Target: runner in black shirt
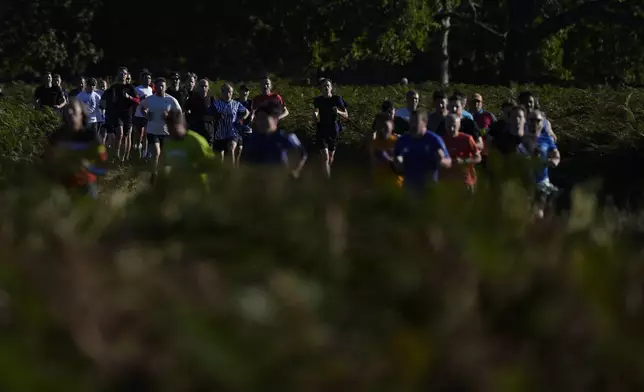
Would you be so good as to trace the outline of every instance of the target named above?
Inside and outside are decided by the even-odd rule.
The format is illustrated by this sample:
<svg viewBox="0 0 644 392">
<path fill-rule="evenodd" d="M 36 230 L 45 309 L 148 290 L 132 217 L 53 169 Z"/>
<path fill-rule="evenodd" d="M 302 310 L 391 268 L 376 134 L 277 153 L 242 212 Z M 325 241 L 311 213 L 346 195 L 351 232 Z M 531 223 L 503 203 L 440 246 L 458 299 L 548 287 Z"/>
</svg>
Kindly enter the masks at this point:
<svg viewBox="0 0 644 392">
<path fill-rule="evenodd" d="M 61 109 L 65 104 L 63 93 L 61 88 L 53 85 L 53 78 L 51 73 L 47 72 L 44 76 L 43 84 L 36 89 L 34 94 L 35 102 L 35 107 L 38 108 L 49 107 L 55 109 Z"/>
<path fill-rule="evenodd" d="M 131 148 L 131 134 L 133 118 L 133 110 L 139 103 L 139 99 L 133 85 L 125 83 L 128 73 L 126 68 L 122 67 L 117 74 L 115 83 L 102 94 L 100 107 L 106 109 L 106 124 L 111 131 L 115 133 L 116 137 L 116 158 L 122 161 L 128 156 Z M 124 149 L 121 155 L 121 148 L 122 144 Z"/>
<path fill-rule="evenodd" d="M 240 121 L 238 125 L 239 130 L 238 132 L 240 137 L 238 141 L 237 147 L 235 152 L 236 156 L 236 162 L 239 164 L 244 144 L 252 134 L 251 121 L 250 115 L 249 117 L 245 119 Z M 241 85 L 239 89 L 241 95 L 237 98 L 235 100 L 241 103 L 248 111 L 252 113 L 252 101 L 249 97 L 250 89 L 245 85 Z"/>
<path fill-rule="evenodd" d="M 204 137 L 211 147 L 214 139 L 214 118 L 210 113 L 209 109 L 213 103 L 214 99 L 209 93 L 209 81 L 204 78 L 199 80 L 194 91 L 192 91 L 184 109 L 189 128 Z"/>
<path fill-rule="evenodd" d="M 166 92 L 169 95 L 175 98 L 178 102 L 181 108 L 185 108 L 188 98 L 188 90 L 181 87 L 180 74 L 174 71 L 169 77 L 170 81 L 170 86 Z"/>
<path fill-rule="evenodd" d="M 53 85 L 58 87 L 61 89 L 65 103 L 63 106 L 67 105 L 69 102 L 69 98 L 68 93 L 64 87 L 63 88 L 62 80 L 61 76 L 58 74 L 54 74 L 53 77 Z M 62 110 L 61 113 L 62 115 Z"/>
<path fill-rule="evenodd" d="M 85 84 L 86 80 L 83 76 L 79 76 L 76 80 L 75 82 L 75 86 L 69 93 L 69 97 L 75 97 L 85 89 Z"/>
<path fill-rule="evenodd" d="M 329 178 L 331 174 L 331 169 L 334 159 L 337 142 L 342 128 L 340 118 L 347 120 L 349 116 L 346 103 L 341 96 L 333 94 L 333 88 L 331 80 L 325 78 L 320 86 L 322 94 L 313 100 L 314 112 L 314 119 L 317 125 L 316 136 L 316 143 L 324 162 L 325 173 Z"/>
</svg>

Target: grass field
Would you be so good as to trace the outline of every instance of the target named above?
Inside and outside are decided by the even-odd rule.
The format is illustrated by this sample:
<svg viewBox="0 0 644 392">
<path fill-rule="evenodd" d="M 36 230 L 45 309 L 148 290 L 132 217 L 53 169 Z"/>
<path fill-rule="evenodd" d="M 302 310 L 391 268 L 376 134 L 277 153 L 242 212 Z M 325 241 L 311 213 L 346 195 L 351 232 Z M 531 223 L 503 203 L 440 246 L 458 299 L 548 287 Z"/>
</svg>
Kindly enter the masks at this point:
<svg viewBox="0 0 644 392">
<path fill-rule="evenodd" d="M 359 178 L 341 175 L 329 184 L 309 174 L 296 183 L 243 170 L 234 175 L 224 170 L 218 174 L 216 190 L 208 198 L 185 189 L 164 189 L 162 198 L 154 195 L 128 170 L 113 174 L 98 205 L 73 203 L 66 194 L 30 176 L 31 170 L 21 163 L 39 155 L 38 140 L 49 125 L 46 119 L 14 99 L 0 103 L 0 138 L 3 150 L 3 189 L 0 200 L 0 391 L 376 391 L 479 390 L 483 391 L 644 390 L 643 260 L 644 221 L 639 215 L 598 208 L 597 189 L 588 183 L 573 190 L 570 213 L 539 224 L 530 223 L 524 204 L 528 196 L 516 181 L 485 188 L 474 199 L 467 199 L 443 188 L 421 203 L 403 199 L 400 194 L 370 191 Z M 580 184 L 593 174 L 576 169 L 593 164 L 600 178 L 613 179 L 625 174 L 607 169 L 631 168 L 629 186 L 638 181 L 644 94 L 638 91 L 536 89 L 559 137 L 566 164 L 557 175 Z M 344 155 L 359 154 L 358 141 L 381 99 L 403 97 L 402 87 L 337 87 L 349 103 L 352 119 L 345 136 Z M 308 102 L 315 90 L 277 83 L 293 114 L 284 126 L 307 136 Z M 463 86 L 465 92 L 481 91 L 493 108 L 507 95 L 503 89 Z M 425 99 L 433 87 L 421 86 Z"/>
</svg>

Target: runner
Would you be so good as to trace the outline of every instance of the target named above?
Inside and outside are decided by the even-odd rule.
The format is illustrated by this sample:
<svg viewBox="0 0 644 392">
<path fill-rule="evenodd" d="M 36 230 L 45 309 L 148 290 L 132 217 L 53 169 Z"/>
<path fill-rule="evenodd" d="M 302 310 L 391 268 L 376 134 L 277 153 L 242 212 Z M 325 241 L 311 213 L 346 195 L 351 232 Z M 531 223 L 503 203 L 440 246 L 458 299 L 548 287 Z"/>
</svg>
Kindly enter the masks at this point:
<svg viewBox="0 0 644 392">
<path fill-rule="evenodd" d="M 402 176 L 397 175 L 394 170 L 394 150 L 398 137 L 393 133 L 394 121 L 392 117 L 386 113 L 381 112 L 376 117 L 374 124 L 375 134 L 370 143 L 370 151 L 372 175 L 375 184 L 386 187 L 394 186 L 399 187 L 403 185 Z"/>
<path fill-rule="evenodd" d="M 166 93 L 167 83 L 165 78 L 157 78 L 155 81 L 155 95 L 149 96 L 140 104 L 141 111 L 148 119 L 146 135 L 147 134 L 148 148 L 152 153 L 153 162 L 152 183 L 156 180 L 159 159 L 163 148 L 164 140 L 168 134 L 168 127 L 166 123 L 166 118 L 169 112 L 173 111 L 182 111 L 181 107 L 175 98 Z"/>
<path fill-rule="evenodd" d="M 58 74 L 54 74 L 53 77 L 53 85 L 61 89 L 64 100 L 65 101 L 63 106 L 68 104 L 69 102 L 69 98 L 68 94 L 66 90 L 63 86 L 62 83 L 62 79 L 60 75 Z M 62 114 L 62 107 L 60 111 L 58 112 Z"/>
<path fill-rule="evenodd" d="M 492 113 L 488 111 L 484 110 L 483 98 L 481 94 L 475 93 L 472 97 L 472 103 L 471 108 L 473 113 L 474 120 L 482 131 L 484 135 L 488 132 L 494 122 L 495 123 L 497 121 L 496 116 Z"/>
<path fill-rule="evenodd" d="M 249 116 L 249 111 L 240 103 L 232 99 L 234 90 L 230 84 L 227 83 L 221 86 L 221 94 L 220 98 L 214 101 L 210 109 L 215 118 L 215 135 L 213 145 L 214 151 L 220 154 L 222 163 L 227 152 L 231 157 L 231 162 L 233 167 L 237 166 L 235 151 L 239 138 L 237 126 L 238 121 L 245 119 Z"/>
<path fill-rule="evenodd" d="M 85 77 L 81 76 L 80 76 L 75 79 L 75 83 L 74 87 L 69 93 L 69 97 L 75 97 L 80 93 L 84 91 L 86 87 L 85 85 L 86 81 Z"/>
<path fill-rule="evenodd" d="M 557 167 L 560 161 L 560 154 L 555 142 L 544 128 L 545 118 L 541 110 L 536 109 L 529 113 L 528 120 L 527 131 L 522 141 L 517 150 L 520 154 L 537 160 L 535 173 L 536 187 L 535 198 L 533 207 L 535 215 L 539 219 L 544 217 L 544 211 L 550 197 L 554 195 L 558 190 L 550 181 L 549 176 L 549 167 Z"/>
<path fill-rule="evenodd" d="M 325 174 L 329 179 L 331 175 L 331 167 L 334 161 L 336 146 L 342 127 L 340 119 L 348 120 L 349 117 L 346 103 L 341 96 L 333 94 L 333 88 L 331 80 L 325 79 L 321 85 L 321 89 L 322 95 L 317 97 L 313 100 L 314 112 L 314 119 L 316 122 L 316 143 L 323 159 Z"/>
<path fill-rule="evenodd" d="M 59 110 L 63 108 L 65 104 L 65 101 L 62 90 L 60 87 L 53 84 L 53 78 L 51 72 L 46 72 L 43 77 L 43 84 L 37 88 L 34 93 L 34 104 L 35 108 L 40 109 L 47 107 L 51 108 L 55 110 Z"/>
<path fill-rule="evenodd" d="M 496 124 L 502 124 L 503 128 L 493 126 L 489 134 L 489 141 L 496 151 L 505 156 L 515 153 L 524 135 L 526 124 L 525 108 L 518 106 L 513 106 L 507 111 L 507 106 L 513 103 L 508 101 L 504 105 L 503 111 L 508 113 L 506 119 L 500 121 Z"/>
<path fill-rule="evenodd" d="M 520 93 L 518 99 L 520 104 L 527 109 L 527 115 L 529 115 L 532 111 L 536 110 L 540 110 L 540 106 L 539 101 L 537 96 L 530 91 L 525 91 Z M 552 130 L 552 124 L 548 119 L 544 117 L 544 129 L 556 143 L 557 137 Z M 545 116 L 543 112 L 541 113 Z"/>
<path fill-rule="evenodd" d="M 187 94 L 189 99 L 189 97 L 191 92 L 195 90 L 197 82 L 197 77 L 196 73 L 188 72 L 185 82 Z"/>
<path fill-rule="evenodd" d="M 448 181 L 464 182 L 466 189 L 473 194 L 477 181 L 476 171 L 474 165 L 481 162 L 481 153 L 472 136 L 464 133 L 460 132 L 461 120 L 456 114 L 449 114 L 445 119 L 445 124 L 446 134 L 443 140 L 450 156 L 452 160 L 452 167 L 444 171 L 444 176 Z"/>
<path fill-rule="evenodd" d="M 460 132 L 462 132 L 472 136 L 478 148 L 482 150 L 484 146 L 480 131 L 477 124 L 473 120 L 463 116 L 463 106 L 461 98 L 456 95 L 452 95 L 449 99 L 448 106 L 449 112 L 458 116 L 461 120 Z M 446 136 L 445 124 L 443 123 L 439 128 L 438 135 L 442 137 Z"/>
<path fill-rule="evenodd" d="M 145 129 L 147 125 L 147 117 L 142 113 L 140 105 L 136 108 L 133 120 L 134 133 L 133 148 L 139 151 L 139 159 L 143 158 L 147 156 L 147 138 L 144 138 L 145 134 Z M 146 98 L 154 94 L 152 86 L 152 76 L 147 70 L 143 70 L 140 79 L 141 84 L 136 87 L 137 96 L 141 102 Z"/>
<path fill-rule="evenodd" d="M 428 114 L 422 110 L 414 112 L 410 119 L 410 133 L 400 137 L 396 143 L 394 151 L 397 170 L 402 173 L 404 187 L 413 192 L 425 192 L 430 184 L 438 181 L 439 168 L 450 168 L 452 164 L 449 154 L 442 139 L 435 133 L 427 130 Z"/>
<path fill-rule="evenodd" d="M 99 103 L 99 115 L 100 113 L 99 122 L 99 131 L 101 135 L 101 139 L 104 144 L 108 147 L 110 147 L 113 141 L 111 139 L 108 144 L 107 135 L 114 135 L 106 130 L 108 129 L 105 124 L 105 110 L 101 108 Z M 98 95 L 102 98 L 102 96 L 108 87 L 107 82 L 103 79 L 98 80 L 98 88 L 96 91 Z"/>
<path fill-rule="evenodd" d="M 163 176 L 164 182 L 171 182 L 174 187 L 184 185 L 189 186 L 201 183 L 209 191 L 208 175 L 217 165 L 214 153 L 206 140 L 202 136 L 191 130 L 186 129 L 185 117 L 180 110 L 171 110 L 165 119 L 168 132 L 168 136 L 164 143 L 161 162 L 164 167 Z"/>
<path fill-rule="evenodd" d="M 252 133 L 251 123 L 250 118 L 246 118 L 238 123 L 238 131 L 240 138 L 239 138 L 237 147 L 235 151 L 237 164 L 239 165 L 240 159 L 242 153 L 243 147 L 246 141 Z M 249 99 L 249 95 L 250 91 L 246 85 L 240 85 L 240 96 L 235 100 L 242 104 L 248 111 L 252 113 L 252 100 Z"/>
<path fill-rule="evenodd" d="M 271 79 L 269 77 L 265 77 L 260 81 L 261 94 L 254 97 L 251 104 L 252 110 L 252 114 L 256 110 L 263 104 L 270 101 L 277 101 L 283 108 L 285 112 L 280 115 L 280 120 L 286 118 L 289 114 L 288 108 L 286 107 L 285 102 L 282 96 L 278 93 L 273 93 L 271 88 L 273 88 Z M 253 121 L 254 113 L 250 120 Z"/>
<path fill-rule="evenodd" d="M 263 165 L 272 166 L 283 165 L 293 177 L 298 178 L 307 160 L 307 152 L 295 134 L 278 130 L 279 119 L 284 114 L 284 107 L 276 100 L 262 104 L 258 107 L 255 113 L 256 132 L 254 132 L 250 135 L 244 155 L 244 161 L 252 165 Z M 295 150 L 300 154 L 298 164 L 292 167 L 289 160 L 289 152 Z"/>
<path fill-rule="evenodd" d="M 182 108 L 186 106 L 186 102 L 188 97 L 188 90 L 181 87 L 181 83 L 180 76 L 178 72 L 172 72 L 170 76 L 170 82 L 166 94 L 174 97 Z"/>
<path fill-rule="evenodd" d="M 209 81 L 204 78 L 199 80 L 197 86 L 190 96 L 185 108 L 186 118 L 190 129 L 196 132 L 203 137 L 212 148 L 215 133 L 214 128 L 214 119 L 210 112 L 212 106 L 215 98 L 209 95 Z"/>
<path fill-rule="evenodd" d="M 399 135 L 406 134 L 409 130 L 410 124 L 410 118 L 412 114 L 418 110 L 419 101 L 420 97 L 418 92 L 411 90 L 407 92 L 405 97 L 406 101 L 406 107 L 402 108 L 396 109 L 395 114 L 395 128 L 394 132 Z"/>
<path fill-rule="evenodd" d="M 438 133 L 443 125 L 445 118 L 449 113 L 447 108 L 448 106 L 448 98 L 444 91 L 438 90 L 433 93 L 433 100 L 434 112 L 430 113 L 428 117 L 428 130 L 433 132 Z"/>
<path fill-rule="evenodd" d="M 88 128 L 96 133 L 97 137 L 103 142 L 100 132 L 100 125 L 99 121 L 102 116 L 99 108 L 101 97 L 96 91 L 97 83 L 96 79 L 92 78 L 91 77 L 85 86 L 85 90 L 80 92 L 76 95 L 76 99 L 83 104 L 88 115 Z"/>
<path fill-rule="evenodd" d="M 458 97 L 460 100 L 462 104 L 463 108 L 461 117 L 463 117 L 469 119 L 473 121 L 475 119 L 474 118 L 471 113 L 464 109 L 467 107 L 467 95 L 457 90 L 453 92 L 452 96 Z"/>
<path fill-rule="evenodd" d="M 45 156 L 48 163 L 47 168 L 54 179 L 73 192 L 72 194 L 94 198 L 98 196 L 96 182 L 97 176 L 106 174 L 105 163 L 107 156 L 105 147 L 99 140 L 95 132 L 87 129 L 83 126 L 87 121 L 87 115 L 81 103 L 74 99 L 63 110 L 63 126 L 50 136 Z"/>
<path fill-rule="evenodd" d="M 128 73 L 127 68 L 121 66 L 116 77 L 117 82 L 106 90 L 101 97 L 101 108 L 106 110 L 106 123 L 109 132 L 114 132 L 116 141 L 116 160 L 122 162 L 128 157 L 131 146 L 131 134 L 133 119 L 133 108 L 140 103 L 136 91 L 133 85 L 126 83 Z M 120 150 L 123 146 L 123 151 Z"/>
</svg>

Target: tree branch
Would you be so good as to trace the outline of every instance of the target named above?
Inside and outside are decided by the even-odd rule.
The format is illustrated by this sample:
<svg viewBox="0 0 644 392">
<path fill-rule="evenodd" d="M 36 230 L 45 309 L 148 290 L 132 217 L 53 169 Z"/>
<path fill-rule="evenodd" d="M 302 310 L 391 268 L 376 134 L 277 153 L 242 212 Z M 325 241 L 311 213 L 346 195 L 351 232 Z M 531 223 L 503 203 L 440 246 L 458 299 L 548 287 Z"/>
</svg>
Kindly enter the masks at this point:
<svg viewBox="0 0 644 392">
<path fill-rule="evenodd" d="M 497 37 L 506 38 L 508 32 L 500 32 L 495 29 L 491 26 L 478 20 L 475 16 L 467 15 L 455 12 L 449 12 L 437 16 L 437 19 L 452 18 L 456 19 L 462 22 L 466 22 L 471 23 Z"/>
</svg>

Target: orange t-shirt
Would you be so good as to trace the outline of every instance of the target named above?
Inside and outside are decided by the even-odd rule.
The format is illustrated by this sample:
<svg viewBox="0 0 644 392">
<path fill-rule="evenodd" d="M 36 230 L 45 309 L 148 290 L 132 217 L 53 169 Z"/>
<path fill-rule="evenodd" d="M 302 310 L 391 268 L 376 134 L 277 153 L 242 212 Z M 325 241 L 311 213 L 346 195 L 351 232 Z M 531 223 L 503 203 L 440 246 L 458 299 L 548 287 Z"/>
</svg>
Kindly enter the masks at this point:
<svg viewBox="0 0 644 392">
<path fill-rule="evenodd" d="M 446 147 L 452 160 L 452 167 L 446 170 L 442 177 L 451 180 L 458 180 L 463 181 L 468 185 L 474 185 L 477 181 L 476 172 L 473 164 L 467 164 L 465 165 L 456 163 L 456 158 L 466 159 L 474 157 L 478 151 L 476 144 L 472 136 L 461 132 L 457 136 L 453 137 L 449 136 L 445 136 L 443 139 Z"/>
<path fill-rule="evenodd" d="M 378 183 L 385 184 L 383 183 L 394 184 L 397 186 L 402 186 L 403 181 L 402 177 L 396 174 L 393 170 L 390 163 L 384 161 L 376 156 L 376 152 L 381 151 L 386 151 L 391 157 L 393 154 L 394 148 L 398 138 L 394 135 L 390 135 L 385 141 L 378 138 L 373 139 L 371 143 L 370 150 L 373 166 L 374 180 Z"/>
</svg>

